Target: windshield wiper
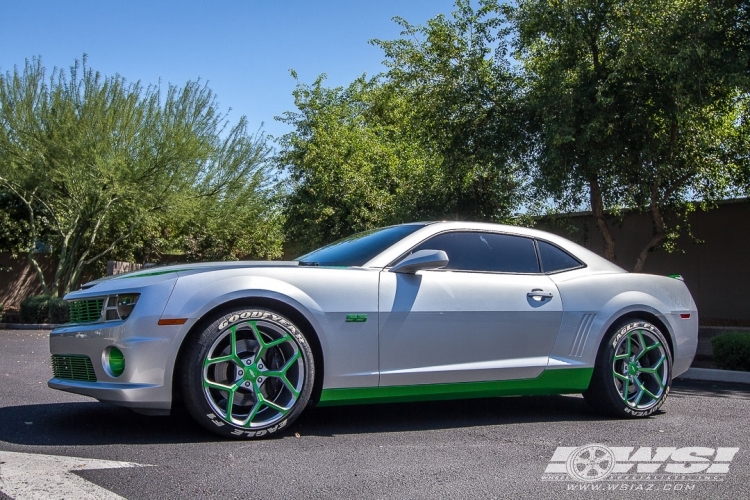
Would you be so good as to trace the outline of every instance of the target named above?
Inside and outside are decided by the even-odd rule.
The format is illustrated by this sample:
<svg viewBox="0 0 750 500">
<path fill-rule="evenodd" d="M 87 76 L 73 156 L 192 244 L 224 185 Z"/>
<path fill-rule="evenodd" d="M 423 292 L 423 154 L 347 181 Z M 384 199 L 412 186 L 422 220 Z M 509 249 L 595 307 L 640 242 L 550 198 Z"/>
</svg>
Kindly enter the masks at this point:
<svg viewBox="0 0 750 500">
<path fill-rule="evenodd" d="M 319 266 L 319 264 L 318 262 L 310 261 L 299 261 L 299 266 Z"/>
</svg>

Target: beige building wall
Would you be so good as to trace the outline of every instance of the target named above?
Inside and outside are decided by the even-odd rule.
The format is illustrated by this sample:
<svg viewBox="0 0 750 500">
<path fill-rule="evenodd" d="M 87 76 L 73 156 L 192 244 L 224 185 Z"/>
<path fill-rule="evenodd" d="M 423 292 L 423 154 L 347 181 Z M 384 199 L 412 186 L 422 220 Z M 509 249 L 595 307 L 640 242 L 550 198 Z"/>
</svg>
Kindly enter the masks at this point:
<svg viewBox="0 0 750 500">
<path fill-rule="evenodd" d="M 689 218 L 694 236 L 699 243 L 684 235 L 678 240 L 676 252 L 668 253 L 662 249 L 651 253 L 645 263 L 644 272 L 662 275 L 678 274 L 682 275 L 697 304 L 702 323 L 750 325 L 750 295 L 745 292 L 750 284 L 750 201 L 745 199 L 722 202 L 718 208 L 706 212 L 696 211 Z M 652 221 L 649 214 L 626 214 L 621 223 L 614 220 L 609 222 L 616 242 L 617 264 L 631 272 L 641 250 L 653 233 Z M 584 213 L 556 218 L 552 220 L 540 221 L 538 227 L 569 238 L 599 254 L 603 254 L 603 242 L 591 213 Z"/>
<path fill-rule="evenodd" d="M 0 253 L 0 302 L 6 310 L 17 310 L 22 300 L 29 296 L 41 294 L 43 291 L 35 271 L 25 256 L 14 259 L 9 253 Z M 40 264 L 45 272 L 45 277 L 48 281 L 54 278 L 54 266 L 46 257 L 40 257 Z"/>
</svg>

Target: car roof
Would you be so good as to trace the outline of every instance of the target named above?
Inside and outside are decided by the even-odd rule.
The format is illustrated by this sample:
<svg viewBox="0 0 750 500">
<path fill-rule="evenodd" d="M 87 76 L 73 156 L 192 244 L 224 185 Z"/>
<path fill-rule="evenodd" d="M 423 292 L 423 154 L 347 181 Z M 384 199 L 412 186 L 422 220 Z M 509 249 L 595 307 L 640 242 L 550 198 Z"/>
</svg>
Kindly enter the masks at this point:
<svg viewBox="0 0 750 500">
<path fill-rule="evenodd" d="M 430 237 L 444 232 L 455 231 L 486 231 L 528 237 L 549 242 L 569 252 L 589 267 L 591 271 L 607 272 L 624 272 L 623 269 L 584 247 L 561 236 L 536 229 L 512 225 L 478 222 L 456 221 L 434 221 L 432 222 L 423 222 L 424 227 L 407 236 L 377 256 L 366 263 L 363 267 L 386 267 L 412 248 Z"/>
</svg>

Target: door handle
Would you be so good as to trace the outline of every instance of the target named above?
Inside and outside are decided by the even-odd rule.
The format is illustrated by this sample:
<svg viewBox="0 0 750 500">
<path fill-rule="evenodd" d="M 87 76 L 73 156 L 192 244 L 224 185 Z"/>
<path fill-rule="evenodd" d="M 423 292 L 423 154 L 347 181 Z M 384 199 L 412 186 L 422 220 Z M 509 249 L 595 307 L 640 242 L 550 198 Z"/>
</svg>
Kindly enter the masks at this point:
<svg viewBox="0 0 750 500">
<path fill-rule="evenodd" d="M 550 292 L 545 292 L 541 289 L 534 289 L 527 293 L 527 297 L 531 298 L 537 301 L 542 301 L 546 299 L 551 299 L 554 295 Z"/>
</svg>

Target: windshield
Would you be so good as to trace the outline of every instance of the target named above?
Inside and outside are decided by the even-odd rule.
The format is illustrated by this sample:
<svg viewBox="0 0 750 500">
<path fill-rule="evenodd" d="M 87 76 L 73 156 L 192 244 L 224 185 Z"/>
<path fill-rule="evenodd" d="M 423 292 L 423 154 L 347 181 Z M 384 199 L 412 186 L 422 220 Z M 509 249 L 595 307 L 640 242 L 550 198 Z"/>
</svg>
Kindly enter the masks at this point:
<svg viewBox="0 0 750 500">
<path fill-rule="evenodd" d="M 385 227 L 362 232 L 349 236 L 297 258 L 301 265 L 340 266 L 361 266 L 398 241 L 410 234 L 424 227 L 425 223 Z"/>
</svg>

